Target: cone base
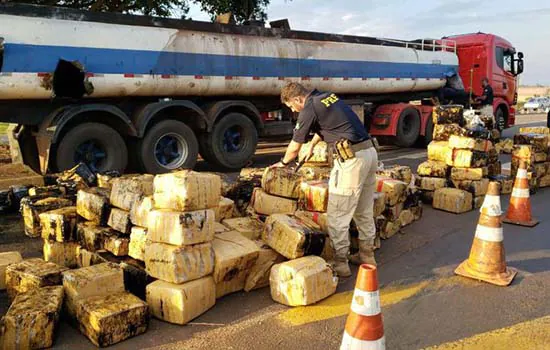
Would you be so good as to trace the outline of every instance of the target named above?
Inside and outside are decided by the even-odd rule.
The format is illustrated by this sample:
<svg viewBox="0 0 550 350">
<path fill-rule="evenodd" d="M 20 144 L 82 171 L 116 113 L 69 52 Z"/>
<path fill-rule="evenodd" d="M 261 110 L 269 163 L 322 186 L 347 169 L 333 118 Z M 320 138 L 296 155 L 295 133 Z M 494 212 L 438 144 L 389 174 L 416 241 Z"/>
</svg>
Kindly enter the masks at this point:
<svg viewBox="0 0 550 350">
<path fill-rule="evenodd" d="M 505 217 L 502 220 L 502 222 L 509 224 L 517 225 L 522 226 L 528 227 L 532 227 L 536 226 L 539 222 L 539 221 L 533 218 L 532 220 L 524 222 L 522 221 L 517 221 L 511 220 Z"/>
<path fill-rule="evenodd" d="M 468 260 L 464 260 L 455 270 L 455 274 L 465 277 L 474 279 L 486 282 L 492 284 L 500 286 L 508 286 L 512 281 L 517 274 L 517 270 L 513 268 L 507 267 L 505 273 L 488 274 L 482 273 L 471 269 L 468 263 Z"/>
</svg>

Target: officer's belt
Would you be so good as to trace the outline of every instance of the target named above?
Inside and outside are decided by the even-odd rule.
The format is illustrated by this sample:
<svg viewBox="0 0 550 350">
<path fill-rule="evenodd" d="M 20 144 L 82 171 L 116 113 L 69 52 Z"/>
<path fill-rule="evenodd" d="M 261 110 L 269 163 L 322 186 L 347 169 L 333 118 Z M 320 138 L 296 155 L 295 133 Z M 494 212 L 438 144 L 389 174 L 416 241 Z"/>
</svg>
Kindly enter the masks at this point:
<svg viewBox="0 0 550 350">
<path fill-rule="evenodd" d="M 365 150 L 370 148 L 375 147 L 372 137 L 367 140 L 363 141 L 356 144 L 352 144 L 351 147 L 351 148 L 355 153 L 360 151 Z"/>
</svg>

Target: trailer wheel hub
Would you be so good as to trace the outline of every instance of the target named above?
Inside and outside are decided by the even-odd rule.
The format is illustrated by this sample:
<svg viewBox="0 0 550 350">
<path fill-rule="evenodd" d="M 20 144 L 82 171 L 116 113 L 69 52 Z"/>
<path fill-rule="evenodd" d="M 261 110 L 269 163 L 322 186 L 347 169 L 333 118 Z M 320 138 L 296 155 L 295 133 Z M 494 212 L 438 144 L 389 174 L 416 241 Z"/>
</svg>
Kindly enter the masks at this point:
<svg viewBox="0 0 550 350">
<path fill-rule="evenodd" d="M 107 155 L 103 147 L 99 143 L 94 140 L 87 140 L 76 148 L 74 156 L 74 160 L 76 164 L 81 162 L 86 164 L 92 171 L 97 172 L 101 167 Z"/>
<path fill-rule="evenodd" d="M 185 139 L 181 135 L 174 133 L 167 133 L 160 137 L 155 144 L 155 154 L 156 162 L 160 165 L 171 170 L 180 168 L 185 162 L 188 152 L 188 145 Z"/>
<path fill-rule="evenodd" d="M 227 129 L 224 133 L 224 138 L 223 147 L 226 152 L 237 152 L 242 148 L 241 128 L 238 126 L 234 126 Z"/>
</svg>

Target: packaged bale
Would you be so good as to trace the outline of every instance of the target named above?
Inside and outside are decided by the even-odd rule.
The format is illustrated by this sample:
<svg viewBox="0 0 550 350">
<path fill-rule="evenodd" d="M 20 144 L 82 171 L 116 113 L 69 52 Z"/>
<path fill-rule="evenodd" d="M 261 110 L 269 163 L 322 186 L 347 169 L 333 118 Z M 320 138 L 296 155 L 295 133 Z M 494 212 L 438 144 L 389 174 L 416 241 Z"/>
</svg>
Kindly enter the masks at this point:
<svg viewBox="0 0 550 350">
<path fill-rule="evenodd" d="M 280 214 L 293 214 L 297 209 L 297 202 L 296 200 L 284 198 L 268 194 L 260 188 L 255 188 L 253 194 L 251 204 L 255 211 L 257 213 L 265 215 Z"/>
<path fill-rule="evenodd" d="M 512 152 L 512 164 L 515 160 L 519 165 L 519 161 L 522 160 L 526 161 L 528 166 L 529 166 L 534 163 L 535 163 L 535 153 L 536 153 L 533 147 L 534 146 L 526 145 L 514 145 Z"/>
<path fill-rule="evenodd" d="M 28 196 L 33 196 L 56 197 L 60 197 L 66 195 L 67 193 L 66 189 L 62 186 L 56 185 L 51 185 L 49 186 L 38 186 L 29 188 Z"/>
<path fill-rule="evenodd" d="M 216 298 L 215 285 L 213 278 L 209 276 L 181 284 L 175 284 L 158 280 L 146 286 L 146 299 L 153 316 L 164 321 L 176 324 L 183 325 L 194 319 L 207 311 L 215 305 Z"/>
<path fill-rule="evenodd" d="M 322 181 L 316 181 L 302 182 L 300 189 L 300 198 L 298 204 L 300 208 L 307 211 L 326 212 L 328 204 L 329 196 L 328 185 L 328 181 L 320 180 Z"/>
<path fill-rule="evenodd" d="M 452 167 L 451 172 L 450 178 L 452 181 L 475 180 L 480 180 L 487 176 L 488 176 L 488 167 L 478 168 L 466 168 Z"/>
<path fill-rule="evenodd" d="M 98 187 L 103 188 L 110 190 L 112 187 L 112 183 L 115 178 L 117 178 L 121 176 L 120 172 L 114 170 L 112 171 L 108 171 L 101 173 L 96 174 Z"/>
<path fill-rule="evenodd" d="M 185 212 L 180 212 L 160 209 L 152 211 L 149 215 L 149 223 L 148 232 L 149 238 L 154 242 L 164 243 L 179 246 L 190 245 L 210 241 L 214 238 L 214 210 L 210 209 Z"/>
<path fill-rule="evenodd" d="M 508 154 L 512 153 L 514 144 L 513 145 L 513 140 L 509 139 L 503 139 L 495 145 L 496 150 L 500 153 L 504 153 Z"/>
<path fill-rule="evenodd" d="M 408 166 L 394 165 L 378 172 L 380 175 L 404 182 L 407 184 L 410 184 L 412 179 L 412 169 Z"/>
<path fill-rule="evenodd" d="M 130 229 L 131 231 L 132 224 L 130 220 L 130 212 L 122 209 L 116 208 L 112 208 L 109 217 L 108 222 L 108 226 L 121 233 L 126 235 L 130 234 Z"/>
<path fill-rule="evenodd" d="M 40 214 L 49 211 L 74 205 L 69 199 L 63 198 L 42 198 L 44 199 L 27 197 L 21 201 L 21 212 L 23 217 L 25 233 L 28 236 L 33 238 L 41 236 Z"/>
<path fill-rule="evenodd" d="M 488 163 L 488 157 L 487 153 L 475 151 L 466 150 L 458 149 L 451 149 L 453 150 L 449 153 L 446 161 L 447 165 L 457 167 L 472 168 L 485 167 Z"/>
<path fill-rule="evenodd" d="M 186 282 L 203 277 L 212 273 L 214 268 L 214 256 L 211 243 L 203 243 L 190 246 L 179 247 L 161 243 L 147 242 L 145 250 L 145 263 L 147 272 L 153 277 L 158 279 L 177 284 Z"/>
<path fill-rule="evenodd" d="M 335 293 L 338 281 L 337 277 L 333 277 L 333 272 L 330 267 L 322 258 L 315 256 L 309 256 L 274 265 L 271 270 L 270 277 L 271 295 L 273 300 L 279 303 L 290 306 L 303 306 L 313 304 Z"/>
<path fill-rule="evenodd" d="M 220 234 L 212 242 L 212 248 L 214 252 L 215 262 L 213 277 L 216 284 L 216 299 L 223 296 L 243 289 L 249 272 L 259 255 L 259 249 L 256 243 L 237 232 L 232 231 Z"/>
<path fill-rule="evenodd" d="M 80 331 L 95 345 L 101 347 L 109 346 L 134 336 L 144 333 L 147 329 L 149 318 L 149 313 L 147 304 L 132 294 L 125 292 L 121 292 L 104 296 L 94 296 L 84 299 L 78 304 L 79 326 Z"/>
<path fill-rule="evenodd" d="M 50 240 L 54 240 L 58 242 L 67 242 L 76 240 L 76 222 L 77 220 L 76 207 L 70 206 L 45 212 L 39 215 L 41 224 L 41 235 L 43 239 Z"/>
<path fill-rule="evenodd" d="M 464 107 L 461 105 L 441 105 L 433 107 L 432 117 L 434 125 L 441 124 L 456 124 L 463 125 L 463 119 Z"/>
<path fill-rule="evenodd" d="M 304 166 L 298 170 L 298 172 L 302 178 L 303 181 L 308 181 L 329 180 L 332 167 L 316 167 Z"/>
<path fill-rule="evenodd" d="M 392 206 L 396 204 L 405 200 L 407 184 L 401 181 L 392 179 L 386 177 L 376 176 L 376 182 L 377 180 L 376 188 L 376 192 L 381 192 L 385 193 L 386 204 Z"/>
<path fill-rule="evenodd" d="M 399 203 L 394 206 L 392 206 L 386 207 L 386 209 L 383 213 L 383 214 L 388 220 L 392 221 L 396 221 L 399 217 L 402 211 L 404 206 L 403 203 Z"/>
<path fill-rule="evenodd" d="M 49 286 L 28 291 L 17 296 L 9 308 L 6 314 L 0 321 L 1 334 L 0 341 L 3 349 L 32 349 L 51 348 L 54 342 L 55 334 L 58 325 L 64 296 L 63 287 L 59 286 Z"/>
<path fill-rule="evenodd" d="M 442 188 L 444 189 L 439 189 L 434 192 L 433 204 L 433 208 L 442 210 L 458 214 L 467 212 L 472 210 L 473 197 L 471 193 L 463 190 L 452 188 Z"/>
<path fill-rule="evenodd" d="M 406 209 L 402 211 L 401 212 L 398 218 L 402 228 L 410 224 L 415 221 L 415 216 L 411 210 L 410 209 Z"/>
<path fill-rule="evenodd" d="M 78 191 L 77 194 L 76 206 L 77 214 L 79 215 L 87 220 L 102 226 L 106 225 L 109 215 L 110 206 L 109 201 L 110 191 L 103 188 L 86 188 Z"/>
<path fill-rule="evenodd" d="M 300 194 L 300 185 L 303 179 L 297 174 L 295 174 L 294 170 L 286 167 L 276 167 L 274 168 L 266 168 L 261 181 L 261 188 L 267 193 L 276 196 L 293 199 L 298 199 Z"/>
<path fill-rule="evenodd" d="M 144 261 L 145 257 L 144 258 L 145 252 L 145 247 L 148 236 L 147 228 L 135 226 L 131 230 L 129 248 L 128 255 L 133 258 L 139 260 Z"/>
<path fill-rule="evenodd" d="M 484 199 L 485 199 L 485 195 L 480 195 L 482 196 L 478 196 L 474 197 L 473 202 L 473 209 L 478 209 L 482 207 Z"/>
<path fill-rule="evenodd" d="M 231 230 L 238 232 L 245 237 L 253 240 L 258 239 L 261 235 L 264 228 L 264 224 L 260 221 L 249 217 L 243 217 L 241 218 L 237 218 L 227 219 L 223 221 L 223 224 Z"/>
<path fill-rule="evenodd" d="M 263 241 L 267 243 L 272 248 L 279 253 L 289 259 L 295 259 L 307 255 L 320 255 L 324 249 L 326 234 L 311 228 L 298 218 L 283 214 L 275 214 L 268 217 L 262 236 Z"/>
<path fill-rule="evenodd" d="M 427 149 L 427 154 L 428 160 L 442 162 L 446 162 L 448 158 L 452 155 L 452 150 L 449 146 L 447 141 L 433 141 L 428 144 Z"/>
<path fill-rule="evenodd" d="M 132 207 L 130 211 L 130 221 L 133 225 L 143 227 L 148 227 L 148 218 L 149 214 L 154 208 L 154 203 L 153 196 L 142 196 Z"/>
<path fill-rule="evenodd" d="M 219 234 L 225 232 L 231 231 L 231 229 L 223 224 L 218 222 L 215 222 L 214 225 L 214 235 Z M 261 230 L 258 232 L 261 233 Z"/>
<path fill-rule="evenodd" d="M 90 251 L 84 248 L 80 248 L 79 250 L 78 248 L 78 266 L 79 268 L 92 266 L 96 264 L 98 264 L 104 262 L 100 255 L 97 253 L 100 251 Z"/>
<path fill-rule="evenodd" d="M 527 134 L 531 133 L 538 134 L 546 134 L 546 135 L 550 134 L 550 129 L 547 127 L 522 127 L 519 129 L 519 133 L 522 134 Z"/>
<path fill-rule="evenodd" d="M 125 256 L 129 254 L 129 250 L 130 240 L 128 236 L 123 236 L 116 234 L 111 235 L 106 235 L 104 239 L 104 249 L 110 252 L 116 256 Z"/>
<path fill-rule="evenodd" d="M 328 165 L 332 159 L 330 159 L 329 154 L 329 146 L 325 141 L 321 141 L 314 146 L 313 152 L 311 156 L 307 161 L 308 164 L 324 165 Z M 300 159 L 304 159 L 307 155 L 309 151 L 311 146 L 310 141 L 301 147 L 298 157 Z"/>
<path fill-rule="evenodd" d="M 215 208 L 219 203 L 221 195 L 221 180 L 219 176 L 211 174 L 195 172 L 190 170 L 183 170 L 181 171 L 166 174 L 156 175 L 154 182 L 154 198 L 155 206 L 159 209 L 170 209 L 183 212 Z"/>
<path fill-rule="evenodd" d="M 42 287 L 57 285 L 61 284 L 61 273 L 69 269 L 65 267 L 51 262 L 47 262 L 42 259 L 37 258 L 33 258 L 9 265 L 6 269 L 6 287 L 8 296 L 12 299 L 18 294 Z"/>
<path fill-rule="evenodd" d="M 420 176 L 445 178 L 447 175 L 449 167 L 445 162 L 437 161 L 432 161 L 428 160 L 420 164 L 417 169 L 417 174 Z"/>
<path fill-rule="evenodd" d="M 451 135 L 457 135 L 462 136 L 465 134 L 465 130 L 457 124 L 435 124 L 433 130 L 433 141 L 448 141 Z"/>
<path fill-rule="evenodd" d="M 215 212 L 215 220 L 216 222 L 220 222 L 226 219 L 229 219 L 233 217 L 233 213 L 236 211 L 235 202 L 229 198 L 221 197 L 219 204 L 214 210 Z"/>
<path fill-rule="evenodd" d="M 543 163 L 537 163 L 533 165 L 534 171 L 534 172 L 538 178 L 540 178 L 546 175 L 546 165 Z"/>
<path fill-rule="evenodd" d="M 116 233 L 112 228 L 102 227 L 90 222 L 81 222 L 77 224 L 77 238 L 81 246 L 90 251 L 94 251 L 103 249 L 103 247 L 105 236 L 112 235 L 116 235 Z"/>
<path fill-rule="evenodd" d="M 380 238 L 383 239 L 388 239 L 390 238 L 399 232 L 402 225 L 400 220 L 399 218 L 393 221 L 386 220 L 384 224 L 380 233 Z"/>
<path fill-rule="evenodd" d="M 481 196 L 486 194 L 488 189 L 489 183 L 489 179 L 485 178 L 480 180 L 469 180 L 453 181 L 454 187 L 463 190 L 467 191 L 473 194 L 473 196 Z"/>
<path fill-rule="evenodd" d="M 381 192 L 375 192 L 374 195 L 373 213 L 373 217 L 380 215 L 384 212 L 386 205 L 385 206 L 386 201 L 385 197 L 385 193 Z M 325 225 L 320 225 L 321 227 L 325 226 L 326 228 L 326 224 Z M 312 219 L 317 222 L 319 220 Z M 325 218 L 325 223 L 326 223 L 326 219 Z"/>
<path fill-rule="evenodd" d="M 535 162 L 537 163 L 546 162 L 548 159 L 548 153 L 544 152 L 536 152 L 535 155 Z"/>
<path fill-rule="evenodd" d="M 64 243 L 48 240 L 44 240 L 43 248 L 43 252 L 44 260 L 50 262 L 63 266 L 70 268 L 76 268 L 78 265 L 78 261 L 80 245 L 75 242 L 62 242 Z"/>
<path fill-rule="evenodd" d="M 298 219 L 306 222 L 309 220 L 316 224 L 320 228 L 322 232 L 327 233 L 328 231 L 328 217 L 326 213 L 312 212 L 298 210 L 294 215 Z M 380 210 L 385 211 L 385 200 L 381 209 L 380 208 L 380 202 L 379 198 L 384 198 L 384 196 L 380 196 L 376 197 L 376 191 L 375 194 L 375 212 Z"/>
<path fill-rule="evenodd" d="M 505 175 L 497 175 L 489 177 L 492 182 L 493 181 L 499 182 L 500 186 L 500 191 L 501 195 L 508 194 L 512 192 L 514 180 L 511 176 Z"/>
<path fill-rule="evenodd" d="M 550 175 L 545 175 L 539 179 L 539 185 L 541 188 L 550 187 Z"/>
<path fill-rule="evenodd" d="M 523 133 L 519 133 L 514 135 L 514 145 L 532 145 L 535 152 L 541 152 L 548 153 L 548 146 L 549 138 L 548 134 Z"/>
<path fill-rule="evenodd" d="M 447 187 L 447 179 L 445 178 L 433 177 L 425 177 L 419 176 L 415 178 L 416 185 L 420 190 L 434 191 L 437 189 Z"/>
<path fill-rule="evenodd" d="M 449 147 L 455 149 L 463 149 L 475 151 L 486 152 L 495 148 L 490 140 L 474 138 L 463 136 L 451 135 L 449 139 Z"/>
<path fill-rule="evenodd" d="M 112 183 L 110 198 L 110 203 L 114 206 L 127 211 L 131 210 L 133 205 L 138 202 L 141 197 L 145 196 L 149 196 L 153 194 L 153 184 L 154 176 L 149 174 L 145 174 L 143 175 L 126 175 L 122 177 L 114 179 Z"/>
<path fill-rule="evenodd" d="M 22 257 L 20 253 L 16 251 L 6 252 L 0 253 L 0 290 L 6 290 L 6 270 L 9 265 L 18 263 L 22 261 Z"/>
<path fill-rule="evenodd" d="M 261 240 L 255 240 L 254 242 L 259 249 L 259 254 L 254 264 L 250 269 L 245 282 L 244 291 L 248 292 L 252 290 L 269 286 L 270 271 L 273 265 L 286 261 L 284 257 L 272 249 Z"/>
</svg>

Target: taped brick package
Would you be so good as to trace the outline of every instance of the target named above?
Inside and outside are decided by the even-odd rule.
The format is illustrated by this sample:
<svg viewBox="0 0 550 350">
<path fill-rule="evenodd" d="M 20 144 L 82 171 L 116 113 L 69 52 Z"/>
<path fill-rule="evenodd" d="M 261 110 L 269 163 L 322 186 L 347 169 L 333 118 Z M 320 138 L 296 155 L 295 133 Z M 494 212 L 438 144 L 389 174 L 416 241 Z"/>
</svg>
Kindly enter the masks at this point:
<svg viewBox="0 0 550 350">
<path fill-rule="evenodd" d="M 389 206 L 384 210 L 383 215 L 390 221 L 396 221 L 403 210 L 404 204 L 403 206 L 403 202 L 399 203 L 394 206 Z"/>
<path fill-rule="evenodd" d="M 60 197 L 67 194 L 65 187 L 57 185 L 53 185 L 49 186 L 39 186 L 30 188 L 28 192 L 29 196 L 34 197 L 34 196 L 53 197 Z"/>
<path fill-rule="evenodd" d="M 452 181 L 455 188 L 467 191 L 473 194 L 473 196 L 481 196 L 486 194 L 489 184 L 489 179 L 485 178 L 480 180 L 466 180 Z"/>
<path fill-rule="evenodd" d="M 112 183 L 110 198 L 111 205 L 124 210 L 130 211 L 135 203 L 139 201 L 141 197 L 153 195 L 153 182 L 154 176 L 152 175 L 146 174 L 144 175 L 126 175 L 122 177 L 114 179 Z"/>
<path fill-rule="evenodd" d="M 548 153 L 548 149 L 549 135 L 547 134 L 524 133 L 514 134 L 514 145 L 532 145 L 535 152 L 539 152 Z"/>
<path fill-rule="evenodd" d="M 449 147 L 455 149 L 463 149 L 482 152 L 487 152 L 495 148 L 490 140 L 474 138 L 463 136 L 451 135 L 449 139 Z"/>
<path fill-rule="evenodd" d="M 315 166 L 307 167 L 309 166 L 304 166 L 298 170 L 299 173 L 302 177 L 303 181 L 327 180 L 329 179 L 331 170 L 331 167 L 323 167 Z"/>
<path fill-rule="evenodd" d="M 281 197 L 293 199 L 298 199 L 300 194 L 300 187 L 302 180 L 301 176 L 294 173 L 293 169 L 285 167 L 277 167 L 275 168 L 266 168 L 261 181 L 261 187 L 268 194 Z"/>
<path fill-rule="evenodd" d="M 447 165 L 457 167 L 473 168 L 482 167 L 486 166 L 488 162 L 488 157 L 487 153 L 475 151 L 466 150 L 458 149 L 452 149 L 452 151 L 448 153 L 446 161 Z"/>
<path fill-rule="evenodd" d="M 404 227 L 410 224 L 415 221 L 415 216 L 412 210 L 408 209 L 406 209 L 401 211 L 398 218 L 399 222 L 401 225 L 401 227 Z"/>
<path fill-rule="evenodd" d="M 313 150 L 312 156 L 307 160 L 307 164 L 324 165 L 330 165 L 329 152 L 329 147 L 327 143 L 323 141 L 319 141 L 321 142 L 317 143 Z M 301 147 L 298 158 L 303 160 L 307 156 L 307 152 L 309 152 L 310 146 L 309 142 L 302 147 Z"/>
<path fill-rule="evenodd" d="M 428 160 L 435 161 L 443 162 L 447 162 L 447 160 L 452 154 L 452 149 L 448 145 L 448 141 L 432 141 L 427 147 Z"/>
<path fill-rule="evenodd" d="M 465 130 L 457 124 L 438 124 L 434 125 L 433 132 L 433 141 L 448 141 L 451 135 L 456 135 L 461 136 L 465 135 Z"/>
<path fill-rule="evenodd" d="M 539 185 L 541 188 L 550 187 L 550 175 L 545 175 L 539 179 Z"/>
<path fill-rule="evenodd" d="M 271 270 L 270 279 L 271 295 L 273 300 L 279 303 L 290 306 L 301 306 L 313 304 L 335 293 L 337 285 L 338 279 L 333 276 L 333 272 L 330 267 L 322 258 L 315 256 L 309 256 L 274 265 Z"/>
<path fill-rule="evenodd" d="M 253 194 L 251 203 L 250 203 L 256 213 L 265 215 L 280 214 L 293 214 L 297 209 L 297 200 L 289 199 L 276 196 L 268 194 L 260 188 L 255 188 Z"/>
<path fill-rule="evenodd" d="M 103 188 L 88 188 L 77 191 L 76 207 L 77 213 L 82 217 L 99 225 L 105 226 L 107 222 L 109 215 L 110 204 L 109 201 L 110 191 Z"/>
<path fill-rule="evenodd" d="M 440 177 L 442 178 L 447 177 L 449 167 L 446 162 L 438 161 L 432 161 L 428 160 L 420 164 L 417 169 L 417 173 L 419 176 L 434 177 Z"/>
<path fill-rule="evenodd" d="M 433 177 L 425 177 L 419 176 L 415 178 L 415 180 L 416 186 L 422 190 L 433 191 L 437 189 L 447 187 L 447 182 L 449 181 L 445 178 Z"/>
<path fill-rule="evenodd" d="M 548 154 L 545 152 L 536 152 L 535 155 L 535 161 L 536 163 L 545 162 L 548 160 Z"/>
<path fill-rule="evenodd" d="M 380 237 L 383 239 L 388 239 L 390 238 L 399 232 L 402 226 L 401 222 L 399 218 L 395 219 L 397 220 L 392 221 L 386 220 L 383 224 L 381 228 Z"/>
<path fill-rule="evenodd" d="M 279 263 L 283 262 L 287 259 L 272 249 L 261 240 L 255 240 L 254 242 L 259 249 L 259 254 L 254 264 L 249 270 L 244 286 L 244 290 L 248 292 L 252 290 L 269 286 L 269 279 L 272 266 Z"/>
<path fill-rule="evenodd" d="M 122 236 L 116 233 L 112 235 L 106 235 L 104 238 L 104 249 L 116 256 L 125 256 L 129 254 L 129 250 L 130 240 L 129 236 Z"/>
<path fill-rule="evenodd" d="M 478 168 L 466 168 L 452 167 L 451 172 L 450 178 L 452 181 L 473 180 L 480 180 L 488 175 L 488 167 Z"/>
<path fill-rule="evenodd" d="M 221 223 L 215 222 L 214 225 L 214 233 L 215 235 L 218 234 L 225 232 L 231 231 L 232 230 L 228 227 Z M 261 230 L 260 229 L 259 234 L 261 234 Z"/>
<path fill-rule="evenodd" d="M 302 181 L 300 189 L 300 196 L 298 204 L 300 208 L 307 211 L 326 212 L 329 200 L 328 181 L 324 180 L 303 182 Z"/>
<path fill-rule="evenodd" d="M 41 224 L 41 235 L 43 239 L 52 240 L 59 242 L 67 242 L 76 240 L 76 222 L 77 220 L 76 207 L 70 206 L 45 212 L 39 215 Z"/>
<path fill-rule="evenodd" d="M 376 191 L 385 193 L 386 204 L 392 206 L 400 202 L 404 201 L 406 194 L 406 189 L 408 184 L 398 180 L 396 180 L 386 177 L 376 175 Z"/>
<path fill-rule="evenodd" d="M 43 249 L 43 255 L 45 261 L 52 262 L 61 266 L 65 266 L 69 268 L 75 268 L 78 266 L 78 262 L 80 246 L 77 242 L 62 242 L 64 243 L 48 240 L 44 240 Z"/>
<path fill-rule="evenodd" d="M 293 215 L 299 219 L 307 222 L 309 220 L 316 224 L 322 232 L 327 233 L 328 231 L 328 217 L 326 213 L 312 212 L 299 210 Z M 375 207 L 377 212 L 381 210 L 380 215 L 385 209 L 385 203 L 384 201 L 380 207 L 380 200 L 376 201 L 375 199 Z M 380 198 L 380 196 L 377 197 Z"/>
<path fill-rule="evenodd" d="M 37 258 L 33 258 L 9 265 L 6 269 L 6 287 L 8 296 L 12 299 L 18 294 L 26 292 L 35 289 L 47 286 L 60 285 L 62 280 L 61 273 L 69 269 L 51 262 L 47 262 L 42 259 Z"/>
<path fill-rule="evenodd" d="M 214 237 L 214 210 L 210 209 L 185 212 L 180 212 L 169 210 L 161 209 L 150 212 L 148 221 L 149 223 L 148 231 L 149 239 L 155 242 L 164 243 L 179 246 L 189 245 L 211 241 Z"/>
<path fill-rule="evenodd" d="M 410 184 L 412 179 L 412 172 L 411 168 L 407 166 L 396 165 L 384 169 L 376 173 L 380 175 L 391 178 L 397 180 L 402 181 L 407 184 Z"/>
<path fill-rule="evenodd" d="M 240 218 L 225 219 L 223 222 L 224 225 L 231 230 L 236 231 L 245 237 L 254 240 L 260 238 L 264 228 L 264 224 L 260 221 L 249 217 L 244 217 Z"/>
<path fill-rule="evenodd" d="M 130 222 L 134 225 L 144 227 L 148 227 L 148 216 L 150 212 L 154 209 L 154 203 L 153 196 L 142 196 L 132 207 L 130 211 Z"/>
<path fill-rule="evenodd" d="M 130 229 L 131 231 L 132 224 L 130 220 L 130 212 L 122 209 L 116 208 L 112 208 L 109 217 L 108 222 L 108 226 L 121 233 L 126 235 L 130 234 Z"/>
<path fill-rule="evenodd" d="M 444 189 L 439 189 L 434 192 L 433 204 L 433 208 L 442 210 L 458 214 L 466 212 L 472 210 L 473 198 L 472 194 L 466 191 L 458 189 L 452 188 L 442 188 Z"/>
<path fill-rule="evenodd" d="M 442 124 L 457 124 L 462 125 L 463 121 L 463 116 L 464 110 L 463 106 L 459 105 L 440 105 L 434 107 L 432 113 L 433 125 Z"/>
<path fill-rule="evenodd" d="M 145 248 L 146 242 L 148 238 L 148 232 L 146 228 L 135 226 L 131 230 L 129 248 L 128 255 L 133 258 L 144 262 L 145 256 Z"/>
<path fill-rule="evenodd" d="M 513 147 L 513 140 L 509 139 L 504 139 L 494 145 L 496 149 L 499 153 L 503 153 L 508 154 L 512 153 Z"/>
<path fill-rule="evenodd" d="M 216 222 L 220 222 L 226 219 L 229 219 L 233 217 L 233 214 L 236 210 L 235 204 L 233 200 L 230 199 L 225 197 L 221 197 L 219 204 L 215 209 L 214 207 L 215 216 L 215 220 Z"/>
<path fill-rule="evenodd" d="M 373 217 L 379 216 L 380 215 L 384 212 L 386 205 L 386 197 L 385 193 L 381 192 L 375 192 L 374 195 L 373 213 Z"/>
<path fill-rule="evenodd" d="M 546 135 L 550 134 L 550 129 L 547 127 L 522 127 L 519 129 L 519 133 L 522 134 L 528 133 L 541 134 L 546 134 Z"/>
<path fill-rule="evenodd" d="M 0 253 L 0 290 L 6 290 L 6 270 L 9 265 L 21 262 L 23 260 L 21 254 L 15 250 L 10 252 L 6 252 Z"/>
<path fill-rule="evenodd" d="M 77 238 L 81 246 L 90 251 L 94 251 L 98 250 L 103 249 L 104 240 L 107 235 L 116 235 L 116 233 L 113 229 L 99 226 L 93 223 L 87 222 L 81 222 L 77 224 Z"/>
</svg>

